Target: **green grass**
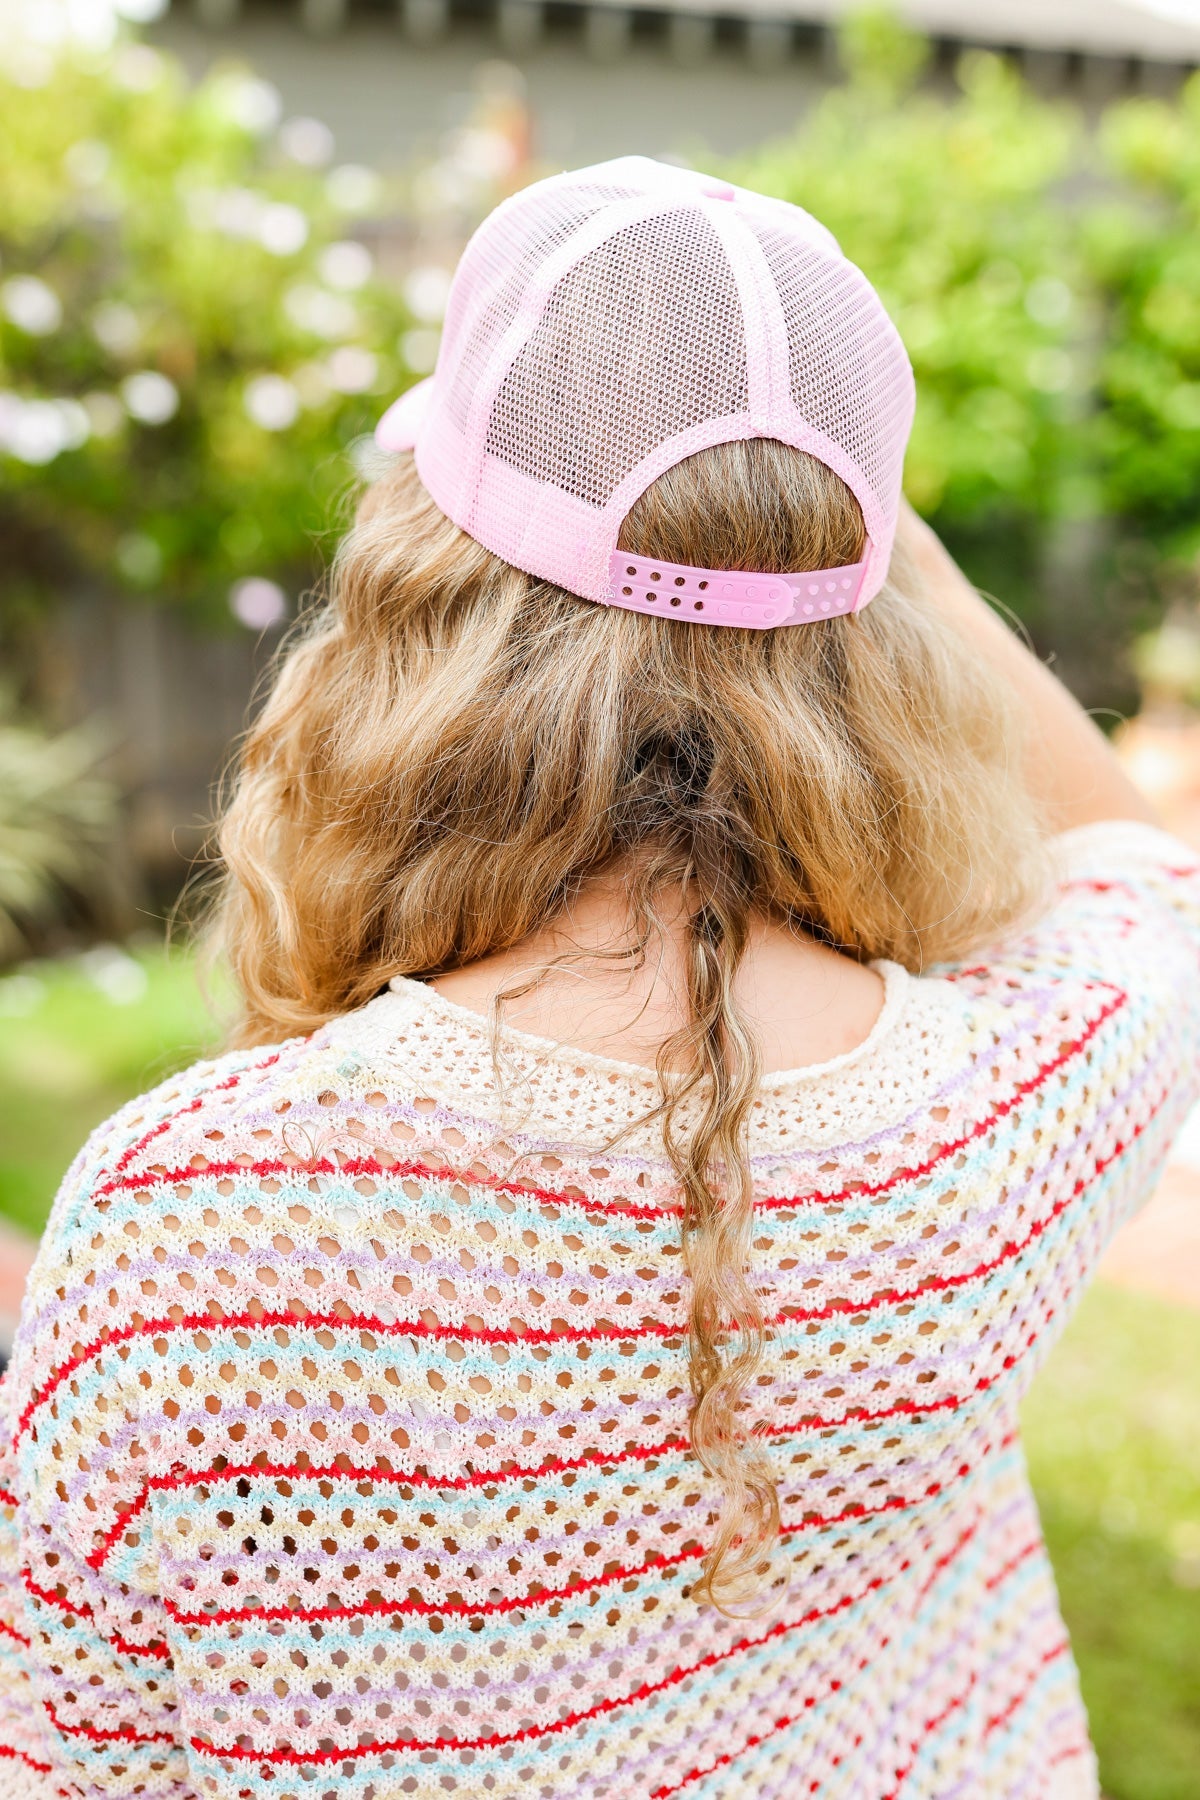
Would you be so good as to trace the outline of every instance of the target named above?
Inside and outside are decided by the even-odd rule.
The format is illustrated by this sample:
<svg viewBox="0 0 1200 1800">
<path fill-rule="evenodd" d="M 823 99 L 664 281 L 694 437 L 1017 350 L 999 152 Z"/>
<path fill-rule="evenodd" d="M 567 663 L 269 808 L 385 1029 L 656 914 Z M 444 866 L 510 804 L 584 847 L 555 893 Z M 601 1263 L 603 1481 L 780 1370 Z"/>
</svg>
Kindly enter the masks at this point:
<svg viewBox="0 0 1200 1800">
<path fill-rule="evenodd" d="M 1093 1288 L 1036 1383 L 1024 1413 L 1027 1452 L 1065 1615 L 1070 1627 L 1108 1800 L 1197 1800 L 1200 1795 L 1200 1313 L 1109 1287 Z"/>
<path fill-rule="evenodd" d="M 61 1178 L 90 1130 L 128 1099 L 214 1047 L 217 1033 L 199 994 L 190 958 L 154 945 L 126 951 L 103 949 L 78 958 L 41 962 L 0 980 L 0 1213 L 32 1233 L 40 1231 Z"/>
<path fill-rule="evenodd" d="M 1082 1678 L 1108 1800 L 1200 1800 L 1200 1314 L 1099 1286 L 1090 1293 L 1036 1383 L 1024 1416 L 1029 1460 Z M 150 947 L 132 952 L 132 966 L 118 953 L 42 964 L 0 982 L 0 1212 L 31 1231 L 39 1230 L 62 1175 L 90 1128 L 126 1099 L 211 1048 L 215 1035 L 187 958 Z"/>
</svg>

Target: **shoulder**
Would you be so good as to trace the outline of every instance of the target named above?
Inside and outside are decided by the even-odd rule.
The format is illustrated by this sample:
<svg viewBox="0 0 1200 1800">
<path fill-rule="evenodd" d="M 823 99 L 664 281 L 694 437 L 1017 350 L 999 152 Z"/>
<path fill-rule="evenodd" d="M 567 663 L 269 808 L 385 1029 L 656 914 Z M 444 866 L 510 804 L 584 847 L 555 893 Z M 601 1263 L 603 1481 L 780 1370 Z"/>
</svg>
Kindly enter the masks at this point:
<svg viewBox="0 0 1200 1800">
<path fill-rule="evenodd" d="M 279 1044 L 232 1051 L 196 1062 L 128 1102 L 94 1130 L 78 1154 L 59 1189 L 40 1247 L 39 1265 L 49 1259 L 93 1219 L 96 1206 L 134 1188 L 140 1178 L 152 1172 L 160 1181 L 173 1170 L 186 1170 L 223 1157 L 232 1133 L 242 1135 L 251 1116 L 272 1112 L 289 1091 L 311 1048 L 312 1040 L 298 1039 Z"/>
<path fill-rule="evenodd" d="M 323 1097 L 336 1070 L 337 1053 L 328 1027 L 310 1037 L 231 1051 L 192 1064 L 127 1103 L 91 1133 L 60 1186 L 29 1277 L 12 1362 L 14 1375 L 36 1388 L 50 1365 L 61 1360 L 63 1334 L 83 1338 L 118 1325 L 103 1300 L 116 1273 L 128 1278 L 134 1256 L 169 1258 L 190 1211 L 186 1203 L 191 1187 L 212 1201 L 258 1179 L 269 1164 L 311 1162 Z M 153 1299 L 157 1283 L 148 1277 L 140 1284 L 147 1299 Z M 130 1281 L 122 1279 L 123 1299 L 130 1299 Z"/>
</svg>

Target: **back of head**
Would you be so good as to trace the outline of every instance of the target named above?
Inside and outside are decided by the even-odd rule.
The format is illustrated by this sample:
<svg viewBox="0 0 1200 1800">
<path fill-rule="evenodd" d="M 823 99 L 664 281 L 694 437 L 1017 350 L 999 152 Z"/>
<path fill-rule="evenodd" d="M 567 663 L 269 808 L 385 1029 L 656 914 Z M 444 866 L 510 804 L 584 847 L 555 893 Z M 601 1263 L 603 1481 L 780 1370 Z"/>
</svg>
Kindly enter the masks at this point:
<svg viewBox="0 0 1200 1800">
<path fill-rule="evenodd" d="M 1014 920 L 1041 889 L 1041 834 L 1020 780 L 1007 697 L 933 607 L 893 543 L 909 400 L 894 332 L 865 281 L 804 224 L 790 238 L 751 196 L 727 222 L 724 192 L 636 170 L 615 184 L 584 171 L 588 205 L 561 219 L 561 192 L 522 202 L 542 229 L 539 252 L 511 265 L 474 249 L 444 368 L 383 441 L 414 444 L 366 494 L 336 562 L 329 603 L 301 621 L 243 751 L 239 780 L 219 835 L 226 873 L 212 928 L 244 994 L 243 1043 L 306 1031 L 373 998 L 392 976 L 431 977 L 511 947 L 552 924 L 589 879 L 619 870 L 629 896 L 631 943 L 646 943 L 664 895 L 683 896 L 688 1020 L 660 1050 L 663 1135 L 683 1192 L 694 1451 L 723 1484 L 726 1504 L 697 1591 L 726 1606 L 755 1590 L 778 1522 L 774 1482 L 762 1449 L 746 1433 L 744 1396 L 766 1340 L 762 1309 L 750 1274 L 751 1182 L 744 1136 L 761 1066 L 754 1031 L 739 1009 L 733 983 L 754 921 L 767 918 L 861 958 L 889 957 L 914 969 L 970 948 Z M 621 349 L 630 286 L 596 324 L 581 385 L 553 298 L 626 233 L 694 215 L 728 256 L 747 334 L 742 412 L 721 411 L 646 445 L 622 414 L 627 474 L 599 498 L 572 491 L 596 461 L 594 386 L 605 368 L 644 384 L 648 338 Z M 840 404 L 838 346 L 844 339 L 904 415 Z M 539 483 L 527 470 L 538 419 L 502 430 L 518 389 L 557 447 Z M 819 371 L 801 365 L 803 331 L 770 335 L 787 318 L 820 320 Z M 807 313 L 784 304 L 811 252 Z M 823 428 L 804 416 L 796 394 L 827 410 Z M 461 369 L 474 369 L 476 388 L 454 400 Z M 767 270 L 779 304 L 761 300 Z M 669 355 L 649 380 L 663 388 Z"/>
<path fill-rule="evenodd" d="M 221 850 L 235 878 L 224 901 L 252 1037 L 302 1030 L 372 997 L 392 974 L 435 975 L 516 943 L 548 922 L 585 880 L 625 856 L 662 882 L 686 866 L 723 904 L 792 921 L 859 958 L 889 957 L 915 969 L 971 946 L 1017 913 L 1036 878 L 1038 832 L 1017 771 L 1006 696 L 929 604 L 900 555 L 880 599 L 867 611 L 785 632 L 720 631 L 596 607 L 507 565 L 443 518 L 405 457 L 367 492 L 337 560 L 331 602 L 302 621 L 282 658 L 276 687 L 244 746 L 239 786 L 222 831 Z M 713 447 L 672 468 L 637 501 L 622 532 L 623 549 L 719 567 L 826 567 L 856 551 L 863 527 L 842 481 L 814 459 L 765 439 Z"/>
</svg>

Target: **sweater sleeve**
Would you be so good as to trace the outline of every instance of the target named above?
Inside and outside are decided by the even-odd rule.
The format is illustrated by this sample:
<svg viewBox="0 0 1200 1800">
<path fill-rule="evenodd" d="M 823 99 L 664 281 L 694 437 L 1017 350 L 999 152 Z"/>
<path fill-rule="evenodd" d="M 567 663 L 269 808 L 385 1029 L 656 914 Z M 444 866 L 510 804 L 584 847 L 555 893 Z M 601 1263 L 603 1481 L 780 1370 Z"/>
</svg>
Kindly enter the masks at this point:
<svg viewBox="0 0 1200 1800">
<path fill-rule="evenodd" d="M 0 1788 L 8 1800 L 98 1800 L 102 1796 L 154 1795 L 156 1800 L 196 1800 L 183 1749 L 177 1739 L 175 1685 L 156 1582 L 152 1544 L 137 1515 L 151 1446 L 146 1434 L 141 1389 L 126 1376 L 119 1333 L 104 1329 L 87 1250 L 96 1219 L 97 1174 L 118 1134 L 110 1124 L 87 1145 L 62 1186 L 26 1292 L 14 1354 L 0 1386 Z M 112 1495 L 129 1523 L 112 1544 L 98 1521 L 111 1516 Z"/>
<path fill-rule="evenodd" d="M 996 1034 L 994 1060 L 1011 1059 L 1014 1123 L 1044 1148 L 1051 1144 L 1072 1187 L 1103 1183 L 1110 1230 L 1152 1193 L 1173 1139 L 1200 1093 L 1200 857 L 1186 845 L 1159 829 L 1134 822 L 1108 822 L 1076 829 L 1055 839 L 1056 887 L 1049 907 L 1025 929 L 963 965 L 942 971 L 961 988 L 1001 1005 L 1013 1024 Z"/>
</svg>

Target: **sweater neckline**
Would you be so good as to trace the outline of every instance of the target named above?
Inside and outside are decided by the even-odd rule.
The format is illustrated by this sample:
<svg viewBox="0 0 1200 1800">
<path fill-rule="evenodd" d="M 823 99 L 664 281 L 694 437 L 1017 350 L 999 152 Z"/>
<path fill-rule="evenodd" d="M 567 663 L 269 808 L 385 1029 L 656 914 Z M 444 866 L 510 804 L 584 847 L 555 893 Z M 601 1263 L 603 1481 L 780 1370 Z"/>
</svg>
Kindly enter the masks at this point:
<svg viewBox="0 0 1200 1800">
<path fill-rule="evenodd" d="M 868 1033 L 848 1050 L 821 1061 L 766 1073 L 759 1083 L 759 1092 L 770 1092 L 825 1078 L 870 1057 L 890 1034 L 903 1013 L 913 979 L 902 965 L 885 959 L 873 959 L 868 965 L 880 975 L 884 985 L 884 1000 Z M 650 1066 L 613 1058 L 503 1023 L 500 1032 L 501 1043 L 511 1051 L 523 1052 L 543 1067 L 551 1062 L 574 1070 L 587 1069 L 598 1075 L 657 1088 L 658 1074 Z M 423 981 L 398 975 L 389 981 L 387 992 L 414 1009 L 435 1017 L 446 1027 L 469 1034 L 476 1043 L 490 1043 L 490 1025 L 487 1017 L 448 998 Z"/>
</svg>

